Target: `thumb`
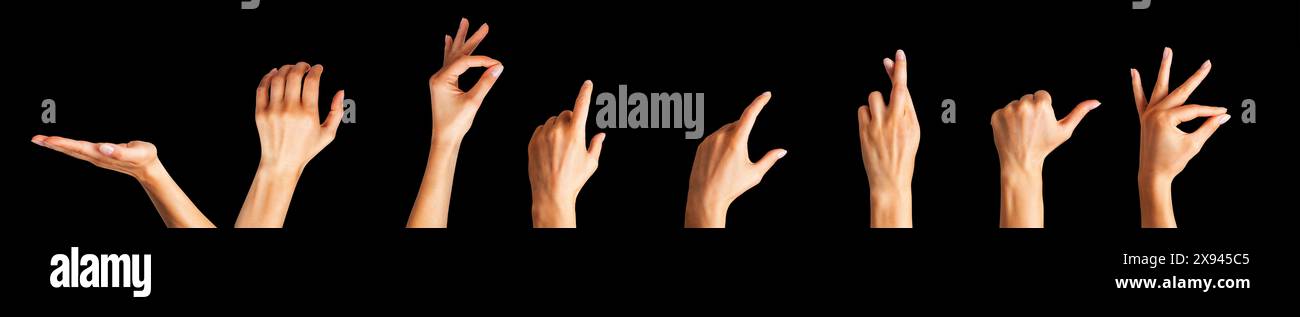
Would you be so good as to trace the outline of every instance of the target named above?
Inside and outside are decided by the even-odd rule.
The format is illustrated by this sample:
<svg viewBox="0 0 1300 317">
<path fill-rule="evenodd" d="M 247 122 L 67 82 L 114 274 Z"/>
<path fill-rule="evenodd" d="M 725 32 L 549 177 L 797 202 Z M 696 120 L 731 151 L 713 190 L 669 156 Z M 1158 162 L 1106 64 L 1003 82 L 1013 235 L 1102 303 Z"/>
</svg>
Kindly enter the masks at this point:
<svg viewBox="0 0 1300 317">
<path fill-rule="evenodd" d="M 142 162 L 147 160 L 154 155 L 156 148 L 152 143 L 141 141 L 132 141 L 125 144 L 99 143 L 97 146 L 98 151 L 105 156 L 114 160 L 130 162 Z"/>
<path fill-rule="evenodd" d="M 113 160 L 122 161 L 131 161 L 140 158 L 145 155 L 143 148 L 134 147 L 129 144 L 97 143 L 95 148 L 105 157 Z"/>
<path fill-rule="evenodd" d="M 124 154 L 119 149 L 119 147 L 114 144 L 108 143 L 100 143 L 96 145 L 96 149 L 104 156 L 116 160 L 121 160 L 121 158 Z"/>
<path fill-rule="evenodd" d="M 784 149 L 775 149 L 766 153 L 759 161 L 754 164 L 759 170 L 761 174 L 766 174 L 773 166 L 778 160 L 784 157 L 788 152 Z"/>
<path fill-rule="evenodd" d="M 1197 144 L 1202 144 L 1207 141 L 1210 136 L 1223 124 L 1227 122 L 1232 116 L 1227 114 L 1223 114 L 1212 118 L 1203 122 L 1202 126 L 1191 134 Z"/>
<path fill-rule="evenodd" d="M 153 146 L 153 143 L 143 142 L 143 140 L 133 140 L 133 142 L 122 144 L 117 144 L 117 148 L 121 155 L 121 160 L 137 162 L 142 162 L 150 160 L 154 157 L 157 157 L 157 147 Z"/>
<path fill-rule="evenodd" d="M 1096 100 L 1087 100 L 1080 103 L 1064 118 L 1058 122 L 1069 131 L 1073 131 L 1086 115 L 1090 111 L 1100 106 L 1100 102 Z"/>
<path fill-rule="evenodd" d="M 328 138 L 332 140 L 335 135 L 343 117 L 344 112 L 343 105 L 345 94 L 343 90 L 339 90 L 332 99 L 330 110 L 322 126 L 323 129 Z"/>
<path fill-rule="evenodd" d="M 500 64 L 498 64 L 490 67 L 487 71 L 485 71 L 479 80 L 468 92 L 468 96 L 474 101 L 473 105 L 480 105 L 500 75 L 503 70 L 504 66 Z"/>
<path fill-rule="evenodd" d="M 603 143 L 606 137 L 606 134 L 602 132 L 597 134 L 591 139 L 589 149 L 589 153 L 593 159 L 598 160 L 601 154 Z"/>
</svg>

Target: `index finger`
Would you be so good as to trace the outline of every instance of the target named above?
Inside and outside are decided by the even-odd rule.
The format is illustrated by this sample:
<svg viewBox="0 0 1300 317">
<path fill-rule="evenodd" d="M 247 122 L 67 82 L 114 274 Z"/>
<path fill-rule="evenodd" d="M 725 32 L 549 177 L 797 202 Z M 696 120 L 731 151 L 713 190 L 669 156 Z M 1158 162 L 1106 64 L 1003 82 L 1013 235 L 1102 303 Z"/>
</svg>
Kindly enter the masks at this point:
<svg viewBox="0 0 1300 317">
<path fill-rule="evenodd" d="M 591 95 L 593 88 L 593 84 L 591 80 L 586 80 L 582 85 L 575 103 L 573 121 L 579 127 L 585 127 L 587 117 L 590 106 Z"/>
<path fill-rule="evenodd" d="M 448 80 L 457 78 L 466 72 L 471 68 L 476 67 L 490 67 L 500 64 L 500 62 L 494 59 L 484 56 L 475 55 L 473 56 L 466 56 L 460 57 L 453 61 L 442 69 L 439 74 L 445 77 L 442 78 Z"/>
<path fill-rule="evenodd" d="M 739 122 L 739 126 L 740 136 L 744 137 L 748 136 L 759 114 L 765 105 L 767 104 L 771 97 L 771 92 L 764 92 L 759 96 L 745 109 Z"/>
</svg>

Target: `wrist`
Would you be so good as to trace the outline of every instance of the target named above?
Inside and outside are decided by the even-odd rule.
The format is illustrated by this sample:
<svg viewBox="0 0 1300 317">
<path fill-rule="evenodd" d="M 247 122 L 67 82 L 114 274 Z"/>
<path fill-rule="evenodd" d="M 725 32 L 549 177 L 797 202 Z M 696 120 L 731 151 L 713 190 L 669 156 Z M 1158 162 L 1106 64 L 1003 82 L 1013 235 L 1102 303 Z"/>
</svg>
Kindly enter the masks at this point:
<svg viewBox="0 0 1300 317">
<path fill-rule="evenodd" d="M 868 173 L 868 184 L 871 195 L 893 195 L 905 193 L 910 194 L 911 190 L 911 180 L 910 175 L 906 177 L 900 176 L 885 177 L 878 174 L 874 174 Z"/>
<path fill-rule="evenodd" d="M 466 132 L 455 133 L 447 131 L 440 131 L 440 129 L 435 128 L 433 131 L 431 141 L 433 145 L 437 146 L 455 148 L 459 148 Z"/>
<path fill-rule="evenodd" d="M 872 228 L 912 228 L 911 205 L 911 191 L 910 186 L 902 187 L 894 187 L 872 186 L 870 191 L 871 225 Z"/>
<path fill-rule="evenodd" d="M 725 228 L 726 220 L 726 212 L 731 202 L 718 199 L 711 199 L 688 194 L 687 204 L 685 212 L 685 228 Z"/>
<path fill-rule="evenodd" d="M 1003 164 L 1001 172 L 1001 192 L 1000 227 L 1005 228 L 1043 228 L 1042 169 L 1041 165 L 1029 164 Z"/>
<path fill-rule="evenodd" d="M 1141 223 L 1143 228 L 1177 228 L 1173 212 L 1171 187 L 1172 183 L 1172 177 L 1140 172 L 1138 181 L 1141 212 Z"/>
<path fill-rule="evenodd" d="M 1162 186 L 1167 187 L 1171 185 L 1174 177 L 1170 175 L 1148 170 L 1141 167 L 1138 174 L 1138 181 L 1140 185 L 1144 187 L 1151 186 Z"/>
<path fill-rule="evenodd" d="M 1000 172 L 1004 179 L 1008 177 L 1031 177 L 1035 176 L 1041 178 L 1043 167 L 1043 159 L 1032 159 L 1012 160 L 1004 159 L 1000 161 Z"/>
<path fill-rule="evenodd" d="M 298 182 L 298 177 L 303 174 L 304 165 L 294 164 L 281 164 L 281 162 L 276 162 L 264 161 L 257 165 L 257 169 L 255 177 L 274 179 L 291 179 L 292 182 Z"/>
<path fill-rule="evenodd" d="M 534 194 L 531 209 L 534 228 L 576 228 L 576 199 L 562 198 L 558 198 L 547 195 L 542 195 Z"/>
<path fill-rule="evenodd" d="M 131 175 L 144 186 L 147 187 L 155 186 L 165 179 L 170 177 L 167 172 L 159 160 L 155 160 L 148 164 L 143 169 Z"/>
<path fill-rule="evenodd" d="M 441 140 L 435 137 L 431 140 L 430 149 L 430 155 L 428 163 L 432 164 L 436 162 L 443 162 L 450 163 L 449 167 L 454 168 L 454 164 L 458 155 L 461 144 L 460 140 Z"/>
</svg>

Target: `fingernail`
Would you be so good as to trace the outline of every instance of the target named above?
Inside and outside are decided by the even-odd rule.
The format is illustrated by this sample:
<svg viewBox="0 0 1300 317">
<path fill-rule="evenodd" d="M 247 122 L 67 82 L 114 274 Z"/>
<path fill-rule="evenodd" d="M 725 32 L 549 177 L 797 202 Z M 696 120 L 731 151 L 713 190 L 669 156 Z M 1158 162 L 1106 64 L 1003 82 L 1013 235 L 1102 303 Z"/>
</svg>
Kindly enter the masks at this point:
<svg viewBox="0 0 1300 317">
<path fill-rule="evenodd" d="M 504 68 L 504 66 L 500 65 L 496 65 L 492 71 L 492 76 L 494 77 L 498 77 L 502 72 Z"/>
<path fill-rule="evenodd" d="M 778 159 L 783 158 L 787 155 L 788 151 L 786 150 L 780 150 L 777 154 Z"/>
<path fill-rule="evenodd" d="M 1220 117 L 1218 121 L 1219 124 L 1223 124 L 1227 122 L 1231 117 L 1231 115 L 1229 115 L 1225 114 Z"/>
<path fill-rule="evenodd" d="M 901 62 L 906 61 L 906 57 L 904 51 L 901 49 L 899 49 L 896 54 L 896 56 L 899 62 Z"/>
<path fill-rule="evenodd" d="M 105 155 L 112 155 L 116 149 L 112 146 L 107 144 L 101 144 L 99 148 L 100 152 L 104 154 Z"/>
<path fill-rule="evenodd" d="M 1131 78 L 1136 78 L 1137 74 L 1137 72 L 1136 68 L 1131 68 L 1130 71 Z"/>
<path fill-rule="evenodd" d="M 1165 46 L 1162 57 L 1166 57 L 1165 58 L 1169 57 L 1169 56 L 1171 52 L 1171 48 Z"/>
<path fill-rule="evenodd" d="M 1211 61 L 1207 59 L 1203 64 L 1201 67 L 1201 69 L 1206 69 L 1211 67 Z"/>
<path fill-rule="evenodd" d="M 1099 107 L 1102 104 L 1099 102 L 1096 103 L 1088 107 L 1089 112 L 1090 111 L 1095 109 Z"/>
<path fill-rule="evenodd" d="M 46 145 L 43 141 L 43 140 L 32 139 L 31 142 L 39 146 L 45 147 Z"/>
</svg>

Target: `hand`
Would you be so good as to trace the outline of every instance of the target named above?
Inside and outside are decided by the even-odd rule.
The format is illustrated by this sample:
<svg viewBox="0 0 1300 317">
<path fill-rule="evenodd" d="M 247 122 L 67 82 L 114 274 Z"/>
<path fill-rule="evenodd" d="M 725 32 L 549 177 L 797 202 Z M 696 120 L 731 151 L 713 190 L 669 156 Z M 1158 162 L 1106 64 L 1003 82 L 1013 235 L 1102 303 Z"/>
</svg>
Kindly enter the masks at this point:
<svg viewBox="0 0 1300 317">
<path fill-rule="evenodd" d="M 341 89 L 334 95 L 330 110 L 323 126 L 319 115 L 318 96 L 319 83 L 324 67 L 320 65 L 310 66 L 306 63 L 302 62 L 293 65 L 285 65 L 278 69 L 273 69 L 263 77 L 257 91 L 255 118 L 261 144 L 261 159 L 259 168 L 270 168 L 300 173 L 307 163 L 333 140 L 343 115 L 342 108 L 344 93 Z"/>
<path fill-rule="evenodd" d="M 236 222 L 236 227 L 281 227 L 298 178 L 308 162 L 333 140 L 343 115 L 344 92 L 340 90 L 334 95 L 328 115 L 323 125 L 319 116 L 318 93 L 323 66 L 319 65 L 311 66 L 301 62 L 294 65 L 285 65 L 264 75 L 257 89 L 255 119 L 261 145 L 261 160 L 248 196 Z"/>
<path fill-rule="evenodd" d="M 727 208 L 736 198 L 759 183 L 763 177 L 779 159 L 786 155 L 787 151 L 783 149 L 775 149 L 768 152 L 756 163 L 751 162 L 748 154 L 747 141 L 757 117 L 771 96 L 771 92 L 764 92 L 753 101 L 744 111 L 740 120 L 725 125 L 704 139 L 697 149 L 690 178 L 685 224 L 689 228 L 725 228 Z"/>
<path fill-rule="evenodd" d="M 446 228 L 452 182 L 460 144 L 471 125 L 478 108 L 503 70 L 503 65 L 488 57 L 470 55 L 488 33 L 488 25 L 484 24 L 467 41 L 465 37 L 469 21 L 462 19 L 455 38 L 446 35 L 444 42 L 443 67 L 429 79 L 433 123 L 432 140 L 423 180 L 408 222 L 407 227 L 427 227 Z M 459 89 L 459 77 L 472 67 L 490 67 L 468 93 Z"/>
<path fill-rule="evenodd" d="M 447 35 L 444 40 L 444 66 L 430 78 L 429 83 L 432 104 L 433 126 L 433 136 L 436 142 L 459 143 L 467 132 L 481 103 L 503 70 L 501 63 L 488 57 L 471 55 L 488 33 L 488 24 L 483 24 L 469 39 L 465 38 L 469 22 L 462 18 L 455 39 Z M 472 67 L 488 67 L 475 86 L 466 93 L 459 88 L 459 77 Z"/>
<path fill-rule="evenodd" d="M 49 137 L 42 135 L 37 135 L 32 138 L 33 143 L 91 163 L 99 167 L 129 175 L 136 179 L 141 180 L 156 176 L 157 172 L 162 171 L 162 163 L 158 160 L 156 147 L 152 143 L 140 141 L 134 141 L 124 144 L 102 143 L 94 143 L 55 136 Z"/>
<path fill-rule="evenodd" d="M 101 143 L 93 143 L 59 137 L 49 137 L 37 135 L 30 140 L 36 144 L 91 163 L 97 166 L 129 175 L 141 183 L 167 226 L 171 228 L 193 228 L 198 227 L 211 228 L 215 227 L 197 208 L 170 177 L 158 158 L 156 147 L 149 142 L 135 141 L 123 144 Z"/>
<path fill-rule="evenodd" d="M 1166 47 L 1154 89 L 1149 101 L 1145 96 L 1138 70 L 1131 69 L 1133 92 L 1141 124 L 1141 138 L 1139 172 L 1139 189 L 1142 211 L 1142 225 L 1146 228 L 1157 227 L 1176 228 L 1170 188 L 1174 178 L 1200 150 L 1211 135 L 1230 118 L 1226 108 L 1184 104 L 1191 94 L 1208 75 L 1212 65 L 1208 60 L 1185 82 L 1175 90 L 1169 91 L 1169 74 L 1172 62 L 1172 50 Z M 1187 133 L 1179 129 L 1177 125 L 1200 117 L 1210 117 L 1195 132 Z"/>
<path fill-rule="evenodd" d="M 593 86 L 592 82 L 588 80 L 582 85 L 573 111 L 565 111 L 548 119 L 546 123 L 536 128 L 528 146 L 529 160 L 529 177 L 532 190 L 532 212 L 534 228 L 576 228 L 576 198 L 580 190 L 597 169 L 605 134 L 600 132 L 591 139 L 589 149 L 585 140 L 585 128 Z"/>
<path fill-rule="evenodd" d="M 1032 95 L 1026 95 L 993 113 L 991 123 L 1000 160 L 1002 177 L 1001 228 L 1043 228 L 1042 173 L 1044 161 L 1048 154 L 1067 140 L 1087 113 L 1100 105 L 1095 99 L 1079 103 L 1070 114 L 1058 121 L 1055 115 L 1050 94 L 1041 90 Z"/>
<path fill-rule="evenodd" d="M 903 51 L 899 49 L 896 53 L 897 62 L 886 57 L 883 62 L 886 73 L 890 76 L 893 86 L 888 110 L 879 90 L 869 94 L 869 106 L 861 106 L 858 110 L 859 135 L 864 165 L 867 173 L 871 195 L 871 227 L 876 228 L 912 228 L 911 205 L 911 181 L 920 138 L 920 127 L 907 85 L 907 61 Z"/>
</svg>

